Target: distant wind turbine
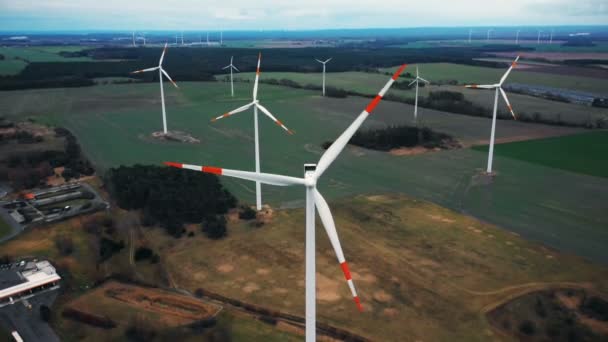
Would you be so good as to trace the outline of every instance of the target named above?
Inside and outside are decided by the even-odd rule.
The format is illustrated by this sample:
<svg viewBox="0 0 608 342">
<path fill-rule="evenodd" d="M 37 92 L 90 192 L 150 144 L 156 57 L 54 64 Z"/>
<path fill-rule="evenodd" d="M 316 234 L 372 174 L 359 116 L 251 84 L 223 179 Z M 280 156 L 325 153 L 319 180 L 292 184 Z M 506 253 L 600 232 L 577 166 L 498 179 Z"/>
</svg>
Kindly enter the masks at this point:
<svg viewBox="0 0 608 342">
<path fill-rule="evenodd" d="M 288 133 L 293 135 L 293 131 L 289 129 L 280 121 L 276 119 L 274 115 L 272 115 L 270 111 L 260 104 L 257 98 L 261 59 L 261 54 L 260 52 L 258 60 L 254 85 L 253 92 L 253 101 L 245 105 L 224 114 L 211 120 L 213 122 L 223 118 L 225 118 L 253 107 L 254 111 L 255 157 L 255 165 L 256 173 L 260 173 L 259 141 L 258 116 L 258 109 Z M 261 182 L 256 180 L 256 207 L 259 212 L 262 208 L 261 189 Z"/>
<path fill-rule="evenodd" d="M 305 342 L 316 342 L 316 268 L 315 207 L 318 211 L 319 216 L 328 236 L 355 302 L 359 311 L 363 311 L 351 274 L 342 249 L 334 220 L 327 202 L 317 188 L 318 181 L 324 173 L 340 155 L 352 137 L 378 104 L 407 65 L 402 65 L 385 85 L 378 94 L 350 125 L 331 145 L 320 158 L 317 164 L 304 164 L 304 177 L 294 177 L 282 175 L 256 172 L 251 172 L 206 166 L 192 165 L 173 162 L 164 162 L 166 166 L 231 177 L 277 186 L 301 186 L 305 188 L 306 203 L 305 220 L 306 224 L 305 239 Z"/>
<path fill-rule="evenodd" d="M 166 136 L 167 133 L 167 125 L 165 105 L 164 96 L 163 79 L 163 75 L 177 88 L 178 88 L 177 84 L 173 81 L 169 75 L 162 67 L 163 60 L 167 49 L 167 44 L 166 42 L 160 58 L 158 66 L 151 68 L 139 70 L 132 72 L 132 74 L 155 71 L 158 70 L 159 72 L 159 78 L 161 98 L 162 112 L 163 132 Z"/>
<path fill-rule="evenodd" d="M 495 30 L 493 29 L 488 29 L 487 32 L 487 38 L 486 42 L 489 42 L 490 40 L 491 33 Z"/>
<path fill-rule="evenodd" d="M 538 30 L 537 43 L 538 44 L 540 44 L 540 40 L 542 31 L 540 30 Z"/>
<path fill-rule="evenodd" d="M 415 97 L 415 105 L 414 118 L 414 122 L 417 124 L 418 101 L 419 86 L 419 82 L 421 81 L 427 84 L 430 84 L 430 82 L 420 77 L 419 76 L 418 66 L 416 66 L 416 78 L 408 85 L 410 86 L 415 83 L 416 84 Z"/>
<path fill-rule="evenodd" d="M 231 96 L 234 97 L 233 77 L 233 70 L 237 72 L 241 72 L 233 65 L 233 56 L 231 56 L 230 63 L 230 64 L 222 68 L 224 70 L 229 68 L 230 69 L 230 73 L 231 91 Z"/>
<path fill-rule="evenodd" d="M 549 44 L 552 44 L 554 31 L 552 28 L 550 35 L 550 39 Z"/>
<path fill-rule="evenodd" d="M 516 34 L 516 38 L 515 43 L 517 45 L 519 41 L 519 37 L 521 30 L 517 30 Z"/>
<path fill-rule="evenodd" d="M 493 112 L 491 132 L 487 170 L 488 175 L 492 173 L 492 169 L 493 155 L 495 136 L 495 132 L 497 116 L 498 95 L 500 92 L 510 112 L 514 119 L 517 119 L 505 92 L 502 88 L 502 86 L 505 81 L 513 68 L 515 68 L 520 57 L 518 55 L 509 68 L 497 84 L 487 85 L 466 85 L 467 89 L 468 88 L 495 89 L 495 99 L 494 103 Z"/>
<path fill-rule="evenodd" d="M 135 41 L 135 31 L 133 31 L 132 34 L 132 46 L 134 47 L 136 46 Z"/>
<path fill-rule="evenodd" d="M 315 60 L 323 65 L 322 78 L 322 93 L 324 97 L 325 95 L 325 87 L 326 81 L 325 83 L 326 77 L 326 64 L 333 58 L 329 58 L 328 60 L 322 61 L 318 59 L 315 59 Z"/>
<path fill-rule="evenodd" d="M 471 44 L 471 40 L 473 31 L 472 29 L 469 29 L 468 43 Z"/>
</svg>

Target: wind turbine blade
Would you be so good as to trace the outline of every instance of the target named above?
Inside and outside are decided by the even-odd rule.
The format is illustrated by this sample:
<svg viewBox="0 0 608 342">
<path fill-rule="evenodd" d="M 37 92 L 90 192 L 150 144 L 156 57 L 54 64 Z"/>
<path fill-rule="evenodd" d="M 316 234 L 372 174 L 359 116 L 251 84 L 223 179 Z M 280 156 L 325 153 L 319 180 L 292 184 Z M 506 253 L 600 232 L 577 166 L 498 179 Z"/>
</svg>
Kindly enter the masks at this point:
<svg viewBox="0 0 608 342">
<path fill-rule="evenodd" d="M 294 132 L 287 128 L 281 121 L 277 119 L 263 106 L 258 103 L 256 103 L 256 106 L 267 116 L 272 120 L 279 126 L 283 128 L 285 131 L 291 135 L 295 134 L 294 133 Z"/>
<path fill-rule="evenodd" d="M 423 78 L 419 77 L 420 80 L 428 84 L 429 84 L 431 83 Z"/>
<path fill-rule="evenodd" d="M 179 88 L 175 82 L 173 81 L 169 75 L 164 69 L 160 68 L 160 69 L 164 76 L 168 78 L 171 83 L 177 88 Z"/>
<path fill-rule="evenodd" d="M 318 179 L 338 156 L 347 144 L 348 142 L 368 116 L 371 114 L 382 98 L 399 76 L 403 72 L 408 65 L 404 64 L 398 69 L 376 96 L 351 124 L 334 142 L 325 152 L 320 159 L 315 174 Z"/>
<path fill-rule="evenodd" d="M 466 88 L 481 89 L 492 89 L 496 88 L 496 85 L 482 85 L 473 84 L 469 85 L 465 85 Z"/>
<path fill-rule="evenodd" d="M 226 113 L 211 120 L 213 122 L 214 122 L 218 120 L 232 115 L 237 113 L 242 112 L 248 109 L 256 103 L 252 102 L 233 110 Z"/>
<path fill-rule="evenodd" d="M 516 58 L 509 68 L 506 72 L 501 79 L 499 83 L 499 85 L 502 85 L 507 78 L 511 71 L 511 70 L 517 66 L 517 63 L 520 57 L 521 56 L 517 56 Z"/>
<path fill-rule="evenodd" d="M 253 93 L 253 100 L 255 101 L 257 99 L 258 85 L 260 71 L 261 57 L 261 51 L 259 54 L 257 66 L 255 79 Z"/>
<path fill-rule="evenodd" d="M 305 179 L 273 174 L 243 171 L 220 168 L 209 166 L 202 166 L 170 162 L 164 162 L 165 165 L 172 167 L 192 170 L 207 173 L 226 176 L 258 182 L 271 185 L 280 186 L 305 185 Z"/>
<path fill-rule="evenodd" d="M 227 69 L 231 67 L 231 65 L 229 65 L 222 68 L 222 70 L 223 70 Z"/>
<path fill-rule="evenodd" d="M 360 312 L 363 310 L 358 296 L 347 264 L 344 257 L 333 218 L 327 203 L 316 188 L 314 190 L 314 198 L 318 213 L 334 250 L 350 289 L 355 302 Z"/>
<path fill-rule="evenodd" d="M 133 74 L 134 74 L 146 72 L 154 71 L 159 69 L 159 67 L 152 67 L 154 68 L 150 68 L 134 71 L 130 73 Z"/>
<path fill-rule="evenodd" d="M 414 79 L 413 81 L 408 84 L 408 86 L 410 86 L 418 81 L 418 79 Z"/>
<path fill-rule="evenodd" d="M 316 61 L 322 64 L 324 63 L 324 62 L 320 60 L 315 58 Z"/>
<path fill-rule="evenodd" d="M 233 65 L 232 66 L 232 67 L 235 71 L 240 72 L 240 70 Z"/>
<path fill-rule="evenodd" d="M 324 62 L 324 64 L 330 62 L 331 61 L 333 57 L 328 59 Z"/>
<path fill-rule="evenodd" d="M 167 44 L 166 42 L 162 52 L 159 62 L 159 66 L 162 66 L 162 61 L 163 63 L 164 58 L 167 48 Z"/>
<path fill-rule="evenodd" d="M 511 114 L 516 121 L 517 119 L 517 118 L 507 97 L 506 93 L 503 89 L 499 87 L 500 93 L 501 93 L 504 100 Z"/>
</svg>

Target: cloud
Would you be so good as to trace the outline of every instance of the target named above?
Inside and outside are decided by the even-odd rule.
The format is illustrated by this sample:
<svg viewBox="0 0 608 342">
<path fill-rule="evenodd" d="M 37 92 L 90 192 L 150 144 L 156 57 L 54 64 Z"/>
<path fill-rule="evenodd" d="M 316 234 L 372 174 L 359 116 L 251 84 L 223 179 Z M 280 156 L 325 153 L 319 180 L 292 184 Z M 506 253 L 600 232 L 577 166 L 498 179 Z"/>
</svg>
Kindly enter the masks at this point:
<svg viewBox="0 0 608 342">
<path fill-rule="evenodd" d="M 449 1 L 443 0 L 427 0 L 415 2 L 399 0 L 306 0 L 279 1 L 275 0 L 226 0 L 220 1 L 182 0 L 178 1 L 154 0 L 0 0 L 0 30 L 19 26 L 23 28 L 70 29 L 80 28 L 131 29 L 201 29 L 221 27 L 225 29 L 272 29 L 293 28 L 297 29 L 322 28 L 379 27 L 449 26 L 568 24 L 605 24 L 608 20 L 606 0 L 512 0 L 508 1 L 472 0 Z M 21 24 L 14 18 L 22 18 Z"/>
</svg>

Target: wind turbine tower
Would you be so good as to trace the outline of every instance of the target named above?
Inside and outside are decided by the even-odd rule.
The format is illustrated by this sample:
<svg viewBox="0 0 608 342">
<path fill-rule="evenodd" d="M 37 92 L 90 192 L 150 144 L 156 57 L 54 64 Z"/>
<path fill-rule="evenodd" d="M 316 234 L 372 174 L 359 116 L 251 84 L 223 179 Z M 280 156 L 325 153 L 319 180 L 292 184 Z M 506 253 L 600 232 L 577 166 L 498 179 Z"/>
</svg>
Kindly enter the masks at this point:
<svg viewBox="0 0 608 342">
<path fill-rule="evenodd" d="M 229 65 L 222 68 L 224 70 L 229 68 L 230 69 L 230 73 L 231 91 L 231 96 L 234 97 L 233 75 L 233 70 L 237 72 L 241 72 L 233 65 L 233 56 L 231 56 L 230 63 Z"/>
<path fill-rule="evenodd" d="M 274 174 L 227 169 L 216 167 L 185 164 L 173 162 L 164 162 L 167 166 L 242 179 L 277 186 L 299 186 L 304 188 L 306 201 L 305 224 L 305 342 L 316 342 L 316 240 L 315 233 L 316 209 L 328 236 L 355 302 L 359 311 L 363 311 L 360 300 L 356 291 L 352 277 L 342 249 L 334 220 L 327 202 L 317 188 L 318 181 L 326 171 L 339 156 L 349 141 L 366 119 L 373 111 L 406 66 L 403 64 L 377 95 L 350 125 L 333 143 L 323 154 L 317 164 L 304 164 L 304 177 L 296 177 Z"/>
<path fill-rule="evenodd" d="M 511 64 L 509 68 L 499 81 L 499 83 L 488 85 L 466 85 L 467 88 L 494 89 L 495 91 L 495 95 L 492 120 L 491 133 L 489 149 L 488 162 L 486 172 L 490 175 L 492 172 L 493 152 L 494 148 L 495 134 L 497 115 L 497 109 L 499 93 L 501 94 L 510 112 L 514 119 L 516 119 L 514 112 L 505 92 L 502 88 L 503 84 L 509 75 L 513 68 L 515 68 L 520 57 L 518 55 L 515 60 Z"/>
<path fill-rule="evenodd" d="M 472 29 L 469 29 L 468 42 L 470 45 L 471 43 L 472 35 L 473 31 Z"/>
<path fill-rule="evenodd" d="M 142 73 L 146 72 L 150 72 L 158 70 L 159 74 L 160 89 L 161 97 L 162 114 L 163 128 L 163 132 L 166 136 L 168 132 L 167 129 L 167 125 L 164 95 L 163 80 L 163 76 L 167 78 L 176 88 L 178 88 L 177 84 L 173 81 L 167 72 L 163 69 L 162 65 L 163 61 L 167 48 L 167 44 L 166 42 L 160 58 L 158 66 L 150 68 L 139 70 L 132 72 L 132 74 Z"/>
<path fill-rule="evenodd" d="M 415 83 L 416 84 L 415 97 L 415 102 L 414 121 L 416 125 L 417 123 L 418 103 L 419 83 L 421 81 L 427 84 L 430 84 L 430 82 L 420 77 L 419 76 L 418 66 L 416 66 L 416 78 L 408 85 L 410 86 Z"/>
<path fill-rule="evenodd" d="M 515 45 L 516 44 L 520 43 L 519 42 L 519 37 L 521 30 L 517 30 L 516 35 Z"/>
<path fill-rule="evenodd" d="M 322 61 L 318 59 L 315 59 L 315 60 L 323 65 L 322 78 L 322 93 L 324 97 L 325 95 L 325 87 L 326 81 L 325 83 L 326 77 L 326 64 L 333 58 L 329 58 L 328 60 Z"/>
</svg>

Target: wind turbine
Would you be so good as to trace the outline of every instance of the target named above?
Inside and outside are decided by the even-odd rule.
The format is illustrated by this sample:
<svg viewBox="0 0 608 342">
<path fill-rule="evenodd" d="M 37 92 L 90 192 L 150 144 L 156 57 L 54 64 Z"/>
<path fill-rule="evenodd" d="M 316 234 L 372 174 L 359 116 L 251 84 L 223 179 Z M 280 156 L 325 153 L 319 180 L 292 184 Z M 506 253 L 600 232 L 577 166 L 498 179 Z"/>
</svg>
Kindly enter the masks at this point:
<svg viewBox="0 0 608 342">
<path fill-rule="evenodd" d="M 133 31 L 132 34 L 132 46 L 134 47 L 136 46 L 135 41 L 135 31 Z"/>
<path fill-rule="evenodd" d="M 494 29 L 488 29 L 487 32 L 487 38 L 486 42 L 489 42 L 490 40 L 490 36 L 492 31 L 493 33 Z"/>
<path fill-rule="evenodd" d="M 333 58 L 330 58 L 324 61 L 318 60 L 320 59 L 315 59 L 315 60 L 323 65 L 323 74 L 322 89 L 322 93 L 324 97 L 325 95 L 325 82 L 326 64 Z"/>
<path fill-rule="evenodd" d="M 517 119 L 510 103 L 505 92 L 502 88 L 502 86 L 505 81 L 513 68 L 515 68 L 520 57 L 518 55 L 509 68 L 497 84 L 487 85 L 467 85 L 464 87 L 471 88 L 495 89 L 495 98 L 493 110 L 491 133 L 487 168 L 486 172 L 490 175 L 492 171 L 493 153 L 495 137 L 495 131 L 497 115 L 498 96 L 499 92 L 500 92 L 511 114 L 516 121 Z"/>
<path fill-rule="evenodd" d="M 169 75 L 162 67 L 163 60 L 167 49 L 167 44 L 166 42 L 160 58 L 158 66 L 151 68 L 139 70 L 132 72 L 132 74 L 155 71 L 158 70 L 159 72 L 160 91 L 161 97 L 162 112 L 163 130 L 164 135 L 167 135 L 167 125 L 165 105 L 164 96 L 163 79 L 163 75 L 177 88 L 178 88 L 177 84 L 173 81 Z"/>
<path fill-rule="evenodd" d="M 515 45 L 516 43 L 517 45 L 519 41 L 519 37 L 521 30 L 517 30 L 516 35 Z"/>
<path fill-rule="evenodd" d="M 549 44 L 552 44 L 554 31 L 552 28 L 550 35 L 550 39 Z"/>
<path fill-rule="evenodd" d="M 540 39 L 542 31 L 540 30 L 538 30 L 537 43 L 538 44 L 540 44 Z"/>
<path fill-rule="evenodd" d="M 304 164 L 304 178 L 299 178 L 282 175 L 234 170 L 208 166 L 201 166 L 171 162 L 164 162 L 167 166 L 232 177 L 278 186 L 304 186 L 306 194 L 306 229 L 305 276 L 306 282 L 305 329 L 307 342 L 316 342 L 316 284 L 315 235 L 315 206 L 341 267 L 352 295 L 359 311 L 363 310 L 353 282 L 349 268 L 344 256 L 336 229 L 334 220 L 328 205 L 316 186 L 318 180 L 335 160 L 364 121 L 370 115 L 400 74 L 405 69 L 406 65 L 402 65 L 375 97 L 351 124 L 334 142 L 321 157 L 318 164 Z"/>
<path fill-rule="evenodd" d="M 207 46 L 211 45 L 210 44 L 209 39 L 209 32 L 207 32 L 206 43 L 207 41 Z"/>
<path fill-rule="evenodd" d="M 229 67 L 230 71 L 231 90 L 231 96 L 234 97 L 233 77 L 233 70 L 239 72 L 240 72 L 233 64 L 233 56 L 231 56 L 230 63 L 229 65 L 222 68 L 222 70 L 228 69 Z"/>
<path fill-rule="evenodd" d="M 223 31 L 220 31 L 220 46 L 224 45 L 223 44 Z"/>
<path fill-rule="evenodd" d="M 420 77 L 419 76 L 418 66 L 416 64 L 416 78 L 408 85 L 410 86 L 415 83 L 416 85 L 415 105 L 414 118 L 414 122 L 417 123 L 417 116 L 418 102 L 419 82 L 421 81 L 430 84 L 430 82 Z"/>
<path fill-rule="evenodd" d="M 471 39 L 473 31 L 472 29 L 469 29 L 468 43 L 471 44 Z"/>
<path fill-rule="evenodd" d="M 278 120 L 263 106 L 259 102 L 257 98 L 259 76 L 260 72 L 261 54 L 260 52 L 257 65 L 256 74 L 253 91 L 253 101 L 245 105 L 226 113 L 211 120 L 213 122 L 246 110 L 253 107 L 254 111 L 254 120 L 255 142 L 255 163 L 256 173 L 260 173 L 259 143 L 258 114 L 258 109 L 286 131 L 289 135 L 294 133 L 285 126 L 282 122 Z M 261 191 L 261 185 L 260 181 L 256 181 L 256 207 L 259 212 L 262 208 Z"/>
</svg>

